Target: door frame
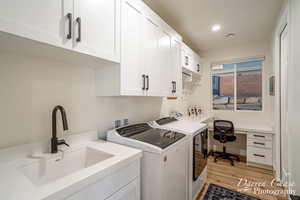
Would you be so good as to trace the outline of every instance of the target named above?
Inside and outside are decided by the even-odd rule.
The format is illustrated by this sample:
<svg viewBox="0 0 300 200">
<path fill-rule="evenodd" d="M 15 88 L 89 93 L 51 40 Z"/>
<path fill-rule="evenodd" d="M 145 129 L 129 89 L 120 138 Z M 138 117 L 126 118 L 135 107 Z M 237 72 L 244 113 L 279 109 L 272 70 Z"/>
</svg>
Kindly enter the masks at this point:
<svg viewBox="0 0 300 200">
<path fill-rule="evenodd" d="M 281 88 L 283 87 L 281 83 L 282 83 L 282 74 L 283 76 L 282 69 L 282 37 L 285 31 L 287 31 L 287 39 L 289 39 L 289 33 L 288 24 L 285 24 L 284 28 L 283 26 L 283 29 L 280 34 L 279 47 L 279 63 L 280 67 L 279 70 L 279 74 L 278 78 L 280 83 L 279 88 L 279 121 L 280 119 L 279 128 L 280 126 L 279 135 L 279 140 L 280 144 L 279 146 L 280 162 L 279 167 L 280 165 L 280 180 L 286 180 L 287 178 L 283 172 L 283 157 L 282 134 L 283 136 L 282 129 L 283 126 L 282 111 L 285 112 L 288 110 L 282 110 L 282 89 L 287 89 L 287 88 L 286 84 L 284 87 L 286 88 Z M 287 85 L 288 78 L 286 81 L 285 81 Z M 286 52 L 287 54 L 289 53 L 287 52 Z M 288 97 L 283 97 L 286 98 Z"/>
<path fill-rule="evenodd" d="M 278 25 L 274 33 L 275 33 L 273 43 L 274 50 L 273 53 L 274 72 L 275 76 L 275 87 L 274 110 L 274 114 L 275 120 L 274 118 L 275 124 L 274 123 L 275 135 L 275 140 L 273 143 L 273 150 L 274 148 L 273 154 L 274 160 L 273 158 L 273 163 L 275 175 L 277 181 L 281 181 L 282 176 L 281 171 L 281 117 L 281 113 L 280 115 L 281 107 L 281 102 L 280 89 L 281 91 L 280 85 L 281 81 L 280 77 L 281 75 L 280 71 L 281 65 L 281 50 L 280 46 L 281 40 L 281 35 L 285 28 L 289 23 L 289 7 L 287 4 L 285 8 L 281 13 L 281 17 L 278 21 Z"/>
</svg>

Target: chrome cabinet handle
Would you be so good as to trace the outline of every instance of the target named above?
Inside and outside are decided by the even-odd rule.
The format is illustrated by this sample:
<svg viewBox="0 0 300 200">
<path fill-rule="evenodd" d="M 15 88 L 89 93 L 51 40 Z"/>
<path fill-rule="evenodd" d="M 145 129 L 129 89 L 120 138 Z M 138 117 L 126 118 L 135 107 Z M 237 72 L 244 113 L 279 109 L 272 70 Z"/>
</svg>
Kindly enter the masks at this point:
<svg viewBox="0 0 300 200">
<path fill-rule="evenodd" d="M 72 14 L 70 13 L 67 14 L 68 22 L 69 22 L 68 25 L 68 30 L 67 39 L 71 39 L 72 37 Z"/>
<path fill-rule="evenodd" d="M 82 18 L 78 17 L 77 16 L 76 21 L 78 24 L 78 36 L 76 40 L 76 42 L 81 42 L 81 19 Z"/>
</svg>

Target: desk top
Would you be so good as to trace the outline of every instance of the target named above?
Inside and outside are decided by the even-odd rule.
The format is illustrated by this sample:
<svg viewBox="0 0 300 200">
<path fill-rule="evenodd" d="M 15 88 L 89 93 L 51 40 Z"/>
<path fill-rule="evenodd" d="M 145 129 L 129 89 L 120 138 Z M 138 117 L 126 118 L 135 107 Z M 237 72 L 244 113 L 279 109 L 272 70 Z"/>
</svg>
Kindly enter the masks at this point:
<svg viewBox="0 0 300 200">
<path fill-rule="evenodd" d="M 264 133 L 269 134 L 273 134 L 275 133 L 273 129 L 271 128 L 273 127 L 262 125 L 239 125 L 235 127 L 235 130 L 238 132 L 246 132 L 244 133 L 251 132 Z"/>
<path fill-rule="evenodd" d="M 275 132 L 271 126 L 260 124 L 261 125 L 253 124 L 239 124 L 235 126 L 235 132 L 237 132 L 239 134 L 246 134 L 249 132 L 271 134 L 275 134 Z M 194 119 L 189 117 L 185 117 L 182 119 L 194 121 L 198 121 L 200 123 L 206 123 L 209 125 L 209 129 L 211 130 L 213 129 L 213 125 L 212 122 L 207 122 L 212 119 L 214 118 L 208 115 L 204 115 L 196 119 Z"/>
<path fill-rule="evenodd" d="M 239 126 L 235 127 L 235 132 L 238 134 L 256 133 L 257 133 L 274 134 L 274 130 L 270 127 L 266 126 L 262 127 L 264 126 L 250 126 L 252 127 L 248 126 L 249 127 L 245 126 Z M 213 127 L 211 126 L 208 128 L 211 130 L 213 130 Z"/>
</svg>

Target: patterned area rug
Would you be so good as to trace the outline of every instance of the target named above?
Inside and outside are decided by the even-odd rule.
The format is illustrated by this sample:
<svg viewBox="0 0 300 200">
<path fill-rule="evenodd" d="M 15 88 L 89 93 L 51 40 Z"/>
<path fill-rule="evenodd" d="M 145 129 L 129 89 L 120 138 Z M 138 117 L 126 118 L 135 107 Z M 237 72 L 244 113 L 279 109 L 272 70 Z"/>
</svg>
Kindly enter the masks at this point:
<svg viewBox="0 0 300 200">
<path fill-rule="evenodd" d="M 212 184 L 210 184 L 206 193 L 204 197 L 204 200 L 259 200 L 259 199 L 237 192 L 224 188 L 223 187 Z"/>
</svg>

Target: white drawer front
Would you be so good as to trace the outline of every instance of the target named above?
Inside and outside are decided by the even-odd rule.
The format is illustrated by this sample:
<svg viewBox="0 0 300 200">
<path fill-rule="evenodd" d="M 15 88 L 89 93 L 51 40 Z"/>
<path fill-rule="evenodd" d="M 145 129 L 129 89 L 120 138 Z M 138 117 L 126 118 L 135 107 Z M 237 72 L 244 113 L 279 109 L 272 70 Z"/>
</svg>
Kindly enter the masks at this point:
<svg viewBox="0 0 300 200">
<path fill-rule="evenodd" d="M 253 147 L 249 146 L 247 150 L 247 161 L 260 164 L 268 165 L 272 165 L 272 150 L 270 149 L 266 149 Z"/>
<path fill-rule="evenodd" d="M 64 198 L 64 200 L 102 200 L 106 199 L 134 180 L 139 178 L 140 172 L 140 165 L 139 161 L 136 161 L 126 166 L 99 180 L 93 184 L 89 185 L 76 193 L 68 197 L 69 198 Z"/>
<path fill-rule="evenodd" d="M 247 146 L 257 147 L 261 148 L 265 148 L 272 149 L 272 141 L 265 140 L 255 139 L 250 138 L 248 139 L 247 140 Z"/>
<path fill-rule="evenodd" d="M 272 134 L 255 133 L 253 133 L 249 132 L 248 134 L 248 138 L 260 140 L 267 140 L 272 141 Z"/>
</svg>

